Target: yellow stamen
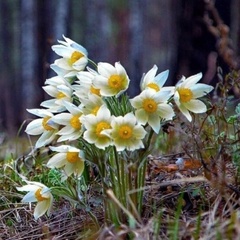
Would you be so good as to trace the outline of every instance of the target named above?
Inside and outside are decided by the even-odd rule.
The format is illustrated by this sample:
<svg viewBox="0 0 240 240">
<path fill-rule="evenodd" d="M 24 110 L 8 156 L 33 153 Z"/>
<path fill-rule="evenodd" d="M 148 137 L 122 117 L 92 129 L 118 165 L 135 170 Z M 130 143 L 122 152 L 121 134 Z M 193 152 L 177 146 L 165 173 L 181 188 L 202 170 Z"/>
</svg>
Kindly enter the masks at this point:
<svg viewBox="0 0 240 240">
<path fill-rule="evenodd" d="M 54 128 L 49 125 L 48 122 L 51 117 L 45 117 L 44 119 L 43 117 L 42 124 L 43 128 L 48 131 L 54 130 Z"/>
<path fill-rule="evenodd" d="M 106 136 L 100 133 L 102 132 L 102 131 L 106 129 L 110 129 L 111 127 L 109 123 L 107 122 L 102 122 L 104 121 L 100 122 L 97 124 L 95 132 L 96 132 L 97 137 L 101 137 L 99 138 L 104 137 Z"/>
<path fill-rule="evenodd" d="M 153 113 L 156 112 L 157 108 L 157 103 L 155 102 L 156 101 L 150 98 L 147 98 L 143 100 L 143 104 L 142 105 L 144 110 L 149 113 Z"/>
<path fill-rule="evenodd" d="M 96 95 L 101 96 L 100 91 L 100 89 L 97 89 L 92 86 L 91 85 L 90 91 L 91 93 Z"/>
<path fill-rule="evenodd" d="M 73 116 L 70 120 L 70 124 L 73 128 L 77 130 L 81 129 L 81 125 L 82 125 L 79 119 L 80 115 L 77 115 Z"/>
<path fill-rule="evenodd" d="M 119 136 L 123 139 L 128 139 L 132 137 L 132 127 L 131 129 L 128 125 L 125 125 L 121 126 L 118 132 Z"/>
<path fill-rule="evenodd" d="M 35 193 L 35 198 L 36 198 L 38 202 L 43 201 L 49 199 L 47 198 L 42 196 L 41 192 L 42 190 L 42 188 L 39 188 Z"/>
<path fill-rule="evenodd" d="M 156 83 L 150 82 L 152 83 L 147 84 L 147 87 L 151 88 L 158 92 L 159 90 L 160 92 L 160 88 Z"/>
<path fill-rule="evenodd" d="M 109 79 L 108 80 L 108 84 L 111 88 L 116 89 L 122 89 L 123 81 L 122 77 L 119 75 L 111 75 Z"/>
<path fill-rule="evenodd" d="M 66 95 L 62 92 L 58 92 L 56 98 L 59 99 L 66 97 Z"/>
<path fill-rule="evenodd" d="M 80 161 L 79 154 L 78 152 L 67 152 L 66 158 L 68 162 L 73 163 L 77 162 L 79 159 Z"/>
<path fill-rule="evenodd" d="M 85 56 L 80 52 L 76 51 L 74 51 L 71 56 L 69 62 L 70 60 L 70 64 L 73 64 L 81 58 Z"/>
<path fill-rule="evenodd" d="M 193 94 L 192 91 L 188 88 L 180 88 L 176 91 L 178 91 L 180 98 L 180 102 L 185 102 L 183 103 L 188 102 L 193 98 Z"/>
</svg>

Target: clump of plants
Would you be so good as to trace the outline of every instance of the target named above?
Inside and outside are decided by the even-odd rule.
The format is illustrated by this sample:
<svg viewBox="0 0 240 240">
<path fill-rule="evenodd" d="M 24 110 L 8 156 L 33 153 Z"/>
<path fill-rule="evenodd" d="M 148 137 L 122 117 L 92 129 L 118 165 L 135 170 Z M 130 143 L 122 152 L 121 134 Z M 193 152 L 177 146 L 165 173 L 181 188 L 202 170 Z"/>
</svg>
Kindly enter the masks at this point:
<svg viewBox="0 0 240 240">
<path fill-rule="evenodd" d="M 26 126 L 26 134 L 38 136 L 34 149 L 49 148 L 50 156 L 40 164 L 45 168 L 39 176 L 36 171 L 35 176 L 26 176 L 20 175 L 22 186 L 17 187 L 18 191 L 27 192 L 21 202 L 36 202 L 33 215 L 36 220 L 46 213 L 50 216 L 52 212 L 54 200 L 63 198 L 70 202 L 76 208 L 84 208 L 89 215 L 95 225 L 99 228 L 103 225 L 110 226 L 113 232 L 119 231 L 128 232 L 123 226 L 133 229 L 140 229 L 143 223 L 142 219 L 146 198 L 152 195 L 145 195 L 148 163 L 148 157 L 155 149 L 159 137 L 169 133 L 165 126 L 182 125 L 182 118 L 186 123 L 184 127 L 191 131 L 193 149 L 186 151 L 190 156 L 194 149 L 194 155 L 204 168 L 205 174 L 209 180 L 213 170 L 209 167 L 212 158 L 227 151 L 226 145 L 231 146 L 234 162 L 239 167 L 239 130 L 234 129 L 239 126 L 239 105 L 230 117 L 225 119 L 225 113 L 219 111 L 216 106 L 219 102 L 210 100 L 209 93 L 213 91 L 213 86 L 198 82 L 203 78 L 201 73 L 188 77 L 182 76 L 175 86 L 164 86 L 169 74 L 168 70 L 158 73 L 158 68 L 155 64 L 141 79 L 130 79 L 124 67 L 118 61 L 114 65 L 104 62 L 96 63 L 88 57 L 88 53 L 85 48 L 68 38 L 63 36 L 64 40 L 51 48 L 60 56 L 51 66 L 57 75 L 46 80 L 43 89 L 51 98 L 41 103 L 41 108 L 26 110 L 37 117 Z M 150 215 L 155 215 L 152 234 L 157 238 L 161 224 L 156 219 L 162 219 L 164 212 L 161 208 L 153 211 Z M 140 81 L 140 94 L 132 98 L 128 96 L 127 91 L 130 84 L 138 85 Z M 173 225 L 173 239 L 177 239 L 178 225 L 176 221 Z M 102 222 L 94 213 L 94 207 L 101 208 Z M 175 215 L 179 218 L 182 204 L 180 200 Z M 216 125 L 223 123 L 224 127 L 221 132 L 217 132 L 221 128 Z M 225 128 L 232 124 L 231 131 Z M 137 237 L 136 232 L 129 235 Z M 178 135 L 178 144 L 184 145 L 184 141 L 180 144 Z"/>
</svg>

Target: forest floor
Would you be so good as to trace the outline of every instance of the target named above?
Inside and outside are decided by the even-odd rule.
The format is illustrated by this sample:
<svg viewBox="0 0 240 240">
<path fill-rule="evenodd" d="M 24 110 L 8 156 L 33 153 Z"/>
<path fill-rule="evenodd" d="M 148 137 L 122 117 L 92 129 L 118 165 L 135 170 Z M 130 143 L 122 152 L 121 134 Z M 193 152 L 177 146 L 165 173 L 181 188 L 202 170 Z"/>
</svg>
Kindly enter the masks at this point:
<svg viewBox="0 0 240 240">
<path fill-rule="evenodd" d="M 0 240 L 28 239 L 35 239 L 110 239 L 184 239 L 240 239 L 240 217 L 239 188 L 237 170 L 229 157 L 221 158 L 224 162 L 212 163 L 211 169 L 215 171 L 208 172 L 206 166 L 195 159 L 190 159 L 186 154 L 181 152 L 181 153 L 158 156 L 150 155 L 148 158 L 148 169 L 146 177 L 146 188 L 144 194 L 144 206 L 140 225 L 132 227 L 123 224 L 116 229 L 112 225 L 104 226 L 104 218 L 103 207 L 101 203 L 101 195 L 96 195 L 93 186 L 89 191 L 88 195 L 95 199 L 89 206 L 91 213 L 97 220 L 97 225 L 89 214 L 89 209 L 77 205 L 60 198 L 55 200 L 53 210 L 50 217 L 44 216 L 34 221 L 33 214 L 34 205 L 21 203 L 22 194 L 18 193 L 15 188 L 18 180 L 16 175 L 11 175 L 13 170 L 6 169 L 12 166 L 10 162 L 2 161 L 1 166 L 2 170 L 0 180 Z M 184 159 L 184 164 L 180 166 L 175 162 L 180 159 Z"/>
</svg>

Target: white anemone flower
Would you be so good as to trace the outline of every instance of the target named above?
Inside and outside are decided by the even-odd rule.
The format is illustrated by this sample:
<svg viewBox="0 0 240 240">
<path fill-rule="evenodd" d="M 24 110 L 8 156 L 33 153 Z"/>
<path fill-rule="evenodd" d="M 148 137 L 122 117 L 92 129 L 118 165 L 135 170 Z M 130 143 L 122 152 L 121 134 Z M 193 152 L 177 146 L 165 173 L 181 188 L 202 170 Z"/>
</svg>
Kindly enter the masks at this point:
<svg viewBox="0 0 240 240">
<path fill-rule="evenodd" d="M 63 104 L 63 100 L 64 101 L 72 102 L 72 95 L 73 91 L 70 85 L 65 82 L 67 84 L 55 84 L 56 80 L 57 79 L 48 79 L 48 81 L 47 82 L 51 84 L 42 87 L 47 94 L 54 98 L 52 99 L 46 100 L 41 103 L 40 105 L 43 107 L 47 108 L 52 112 L 61 112 L 67 109 L 65 107 Z M 58 79 L 61 78 L 60 76 Z"/>
<path fill-rule="evenodd" d="M 94 95 L 101 96 L 100 91 L 100 89 L 97 89 L 93 84 L 93 80 L 97 73 L 92 70 L 91 71 L 88 67 L 89 72 L 85 71 L 79 72 L 77 74 L 78 81 L 75 81 L 75 84 L 71 87 L 75 90 L 74 94 L 78 97 L 80 101 L 83 99 L 88 99 L 89 95 Z"/>
<path fill-rule="evenodd" d="M 130 100 L 131 105 L 136 109 L 135 114 L 138 121 L 140 124 L 144 125 L 147 123 L 151 126 L 154 131 L 154 132 L 158 133 L 160 129 L 161 125 L 161 120 L 170 120 L 174 117 L 174 112 L 171 106 L 167 102 L 171 96 L 172 95 L 171 91 L 161 91 L 157 92 L 151 89 L 147 89 L 140 93 L 141 94 Z"/>
<path fill-rule="evenodd" d="M 53 197 L 51 193 L 51 190 L 43 184 L 42 184 L 38 182 L 33 182 L 27 181 L 27 185 L 25 185 L 21 187 L 17 187 L 17 190 L 20 191 L 29 192 L 23 197 L 22 202 L 26 203 L 29 202 L 29 203 L 33 202 L 37 202 L 36 206 L 34 210 L 34 217 L 36 220 L 47 212 L 47 214 L 49 217 L 53 202 Z"/>
<path fill-rule="evenodd" d="M 51 119 L 54 115 L 49 111 L 45 109 L 27 109 L 28 112 L 37 116 L 41 118 L 32 120 L 27 126 L 25 132 L 30 135 L 41 135 L 35 144 L 36 148 L 39 148 L 49 144 L 50 143 L 55 139 L 57 135 L 56 134 L 58 130 L 59 126 L 59 125 L 52 121 Z"/>
<path fill-rule="evenodd" d="M 173 94 L 174 90 L 174 87 L 163 87 L 167 79 L 169 74 L 169 70 L 164 71 L 156 75 L 158 68 L 155 64 L 152 69 L 151 69 L 145 74 L 143 76 L 141 80 L 140 86 L 142 91 L 146 89 L 152 89 L 156 91 L 156 92 L 161 91 L 172 91 Z"/>
<path fill-rule="evenodd" d="M 79 177 L 82 175 L 84 168 L 84 156 L 83 152 L 79 149 L 68 145 L 61 145 L 63 146 L 54 147 L 50 147 L 51 151 L 57 152 L 54 156 L 50 158 L 47 164 L 47 167 L 52 168 L 63 168 L 63 170 L 64 174 L 68 177 L 73 174 Z"/>
<path fill-rule="evenodd" d="M 66 102 L 64 100 L 63 104 L 66 108 L 68 111 L 68 113 L 62 113 L 58 114 L 53 117 L 52 116 L 52 121 L 58 124 L 63 126 L 58 132 L 57 134 L 61 136 L 58 138 L 57 142 L 67 141 L 72 141 L 77 139 L 82 135 L 83 129 L 82 124 L 80 120 L 80 116 L 82 115 L 82 109 L 73 104 L 68 102 Z"/>
<path fill-rule="evenodd" d="M 85 140 L 92 144 L 101 149 L 104 149 L 113 143 L 110 137 L 101 133 L 104 131 L 102 130 L 111 129 L 111 121 L 113 117 L 112 117 L 110 112 L 108 108 L 104 105 L 98 110 L 96 115 L 92 114 L 90 114 L 81 117 L 81 121 L 86 129 L 83 136 Z"/>
<path fill-rule="evenodd" d="M 99 62 L 101 63 L 98 63 L 98 71 L 99 75 L 96 75 L 93 81 L 93 85 L 98 89 L 100 89 L 100 94 L 103 96 L 115 96 L 117 97 L 127 90 L 130 81 L 128 76 L 125 70 L 122 65 L 118 62 L 115 63 L 115 67 L 108 63 Z"/>
<path fill-rule="evenodd" d="M 62 58 L 55 60 L 54 64 L 63 70 L 69 72 L 63 77 L 74 77 L 78 71 L 83 71 L 86 66 L 88 62 L 88 60 L 87 55 L 88 55 L 87 51 L 84 47 L 80 45 L 68 38 L 64 36 L 63 37 L 65 41 L 61 41 L 59 40 L 57 41 L 61 44 L 51 46 L 53 50 L 57 54 L 62 57 Z"/>
<path fill-rule="evenodd" d="M 118 151 L 122 151 L 126 149 L 132 151 L 133 151 L 140 148 L 144 148 L 144 145 L 142 141 L 147 133 L 142 126 L 138 123 L 136 118 L 132 112 L 130 112 L 123 116 L 114 117 L 111 123 L 111 125 L 112 129 L 108 130 L 104 130 L 103 133 L 104 134 L 111 137 L 115 146 L 117 150 Z"/>
<path fill-rule="evenodd" d="M 177 83 L 174 96 L 174 101 L 175 99 L 176 104 L 185 117 L 190 121 L 192 121 L 192 117 L 190 113 L 190 112 L 197 113 L 203 113 L 207 111 L 207 107 L 206 106 L 201 100 L 197 99 L 207 94 L 215 88 L 211 86 L 206 84 L 201 83 L 197 83 L 202 77 L 202 73 L 198 73 L 198 74 L 186 78 L 183 76 L 181 80 Z"/>
<path fill-rule="evenodd" d="M 81 103 L 82 111 L 84 115 L 92 114 L 96 115 L 101 106 L 104 105 L 104 101 L 103 101 L 102 97 L 99 96 L 94 94 L 89 94 L 88 98 L 84 99 L 81 99 Z"/>
</svg>

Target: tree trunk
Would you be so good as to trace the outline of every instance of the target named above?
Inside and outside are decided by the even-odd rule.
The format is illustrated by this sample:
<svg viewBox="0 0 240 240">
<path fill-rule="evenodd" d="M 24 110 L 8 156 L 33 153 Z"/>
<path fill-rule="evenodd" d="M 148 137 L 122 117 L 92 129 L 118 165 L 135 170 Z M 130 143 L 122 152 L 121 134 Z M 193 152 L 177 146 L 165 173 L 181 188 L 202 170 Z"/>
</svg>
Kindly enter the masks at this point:
<svg viewBox="0 0 240 240">
<path fill-rule="evenodd" d="M 21 112 L 22 119 L 27 119 L 29 116 L 25 109 L 28 108 L 35 108 L 39 105 L 40 97 L 39 98 L 40 93 L 38 85 L 39 80 L 38 71 L 38 40 L 37 35 L 38 37 L 37 26 L 37 1 L 33 0 L 22 0 L 21 3 L 21 63 L 20 61 L 21 69 L 21 83 L 22 87 L 21 98 L 22 102 L 21 107 Z"/>
</svg>

